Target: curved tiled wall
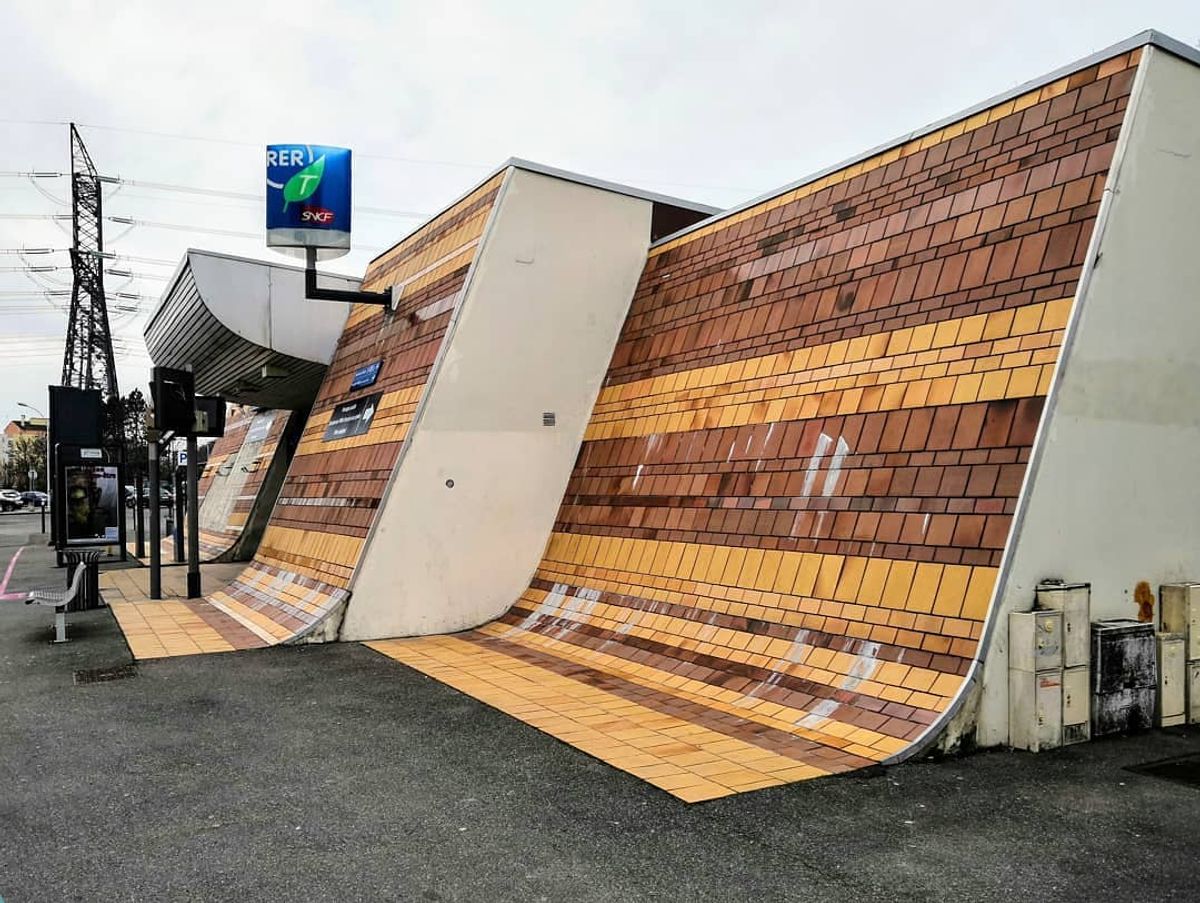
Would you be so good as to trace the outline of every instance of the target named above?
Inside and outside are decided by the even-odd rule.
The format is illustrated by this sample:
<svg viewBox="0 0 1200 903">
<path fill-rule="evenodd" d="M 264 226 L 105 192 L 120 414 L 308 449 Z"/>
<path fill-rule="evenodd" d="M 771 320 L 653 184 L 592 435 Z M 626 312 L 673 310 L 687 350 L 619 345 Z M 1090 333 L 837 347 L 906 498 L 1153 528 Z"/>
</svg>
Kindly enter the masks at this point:
<svg viewBox="0 0 1200 903">
<path fill-rule="evenodd" d="M 298 416 L 286 411 L 260 411 L 237 419 L 228 426 L 224 437 L 218 440 L 210 454 L 199 483 L 201 553 L 205 560 L 237 560 L 250 557 L 261 531 L 253 529 L 252 518 L 268 516 L 275 497 L 260 497 L 291 416 Z M 255 535 L 244 541 L 247 528 Z"/>
<path fill-rule="evenodd" d="M 616 349 L 547 550 L 529 588 L 507 615 L 468 634 L 374 643 L 377 648 L 690 801 L 837 772 L 905 755 L 949 707 L 975 657 L 1017 499 L 1084 261 L 1140 50 L 1077 72 L 669 240 L 653 248 Z"/>
<path fill-rule="evenodd" d="M 398 285 L 403 297 L 394 311 L 371 305 L 356 305 L 352 310 L 298 446 L 254 561 L 229 587 L 208 597 L 207 601 L 250 626 L 264 643 L 286 642 L 314 632 L 347 599 L 349 583 L 462 288 L 502 180 L 502 174 L 484 184 L 370 265 L 362 288 L 371 292 Z M 381 395 L 369 428 L 361 435 L 325 441 L 331 414 L 338 405 L 377 394 Z M 375 383 L 354 391 L 349 387 L 358 368 L 382 361 Z"/>
</svg>

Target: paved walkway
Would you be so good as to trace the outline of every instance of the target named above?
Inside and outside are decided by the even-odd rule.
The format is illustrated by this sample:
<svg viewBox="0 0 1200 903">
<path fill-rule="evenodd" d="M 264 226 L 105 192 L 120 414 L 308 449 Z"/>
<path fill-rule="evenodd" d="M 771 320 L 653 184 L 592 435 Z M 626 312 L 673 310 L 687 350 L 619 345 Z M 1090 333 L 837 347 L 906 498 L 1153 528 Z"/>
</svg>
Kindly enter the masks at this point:
<svg viewBox="0 0 1200 903">
<path fill-rule="evenodd" d="M 102 572 L 100 579 L 101 595 L 112 609 L 136 660 L 260 648 L 271 644 L 252 625 L 202 599 L 186 599 L 187 567 L 176 565 L 162 568 L 162 600 L 151 600 L 149 589 L 150 570 L 146 568 Z M 218 591 L 234 579 L 244 566 L 239 563 L 201 565 L 201 589 L 206 596 Z"/>
</svg>

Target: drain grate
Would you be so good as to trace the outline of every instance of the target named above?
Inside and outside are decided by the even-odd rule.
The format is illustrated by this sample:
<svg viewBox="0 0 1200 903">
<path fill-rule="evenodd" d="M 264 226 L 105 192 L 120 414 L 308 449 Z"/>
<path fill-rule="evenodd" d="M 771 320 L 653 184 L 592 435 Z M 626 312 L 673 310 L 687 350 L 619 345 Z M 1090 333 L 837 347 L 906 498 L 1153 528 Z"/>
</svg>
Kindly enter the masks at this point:
<svg viewBox="0 0 1200 903">
<path fill-rule="evenodd" d="M 136 662 L 122 665 L 104 668 L 74 670 L 74 685 L 82 685 L 106 682 L 136 677 L 138 673 Z"/>
<path fill-rule="evenodd" d="M 1149 762 L 1127 767 L 1128 771 L 1135 773 L 1171 781 L 1200 789 L 1200 754 L 1193 754 L 1185 756 Z"/>
</svg>

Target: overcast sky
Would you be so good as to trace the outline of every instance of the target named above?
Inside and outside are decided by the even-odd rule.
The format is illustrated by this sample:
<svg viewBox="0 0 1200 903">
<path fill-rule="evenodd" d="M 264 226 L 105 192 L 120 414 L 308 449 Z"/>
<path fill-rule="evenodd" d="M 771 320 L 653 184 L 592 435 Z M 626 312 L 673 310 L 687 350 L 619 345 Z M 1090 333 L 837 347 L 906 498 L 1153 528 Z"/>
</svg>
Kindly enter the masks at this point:
<svg viewBox="0 0 1200 903">
<path fill-rule="evenodd" d="M 729 206 L 922 126 L 1150 27 L 1193 45 L 1200 43 L 1200 4 L 1196 0 L 939 2 L 656 2 L 652 0 L 444 2 L 235 2 L 0 0 L 0 86 L 0 252 L 23 247 L 67 248 L 69 222 L 13 219 L 15 215 L 69 213 L 67 178 L 30 180 L 11 172 L 69 170 L 67 121 L 77 121 L 102 175 L 252 194 L 262 193 L 264 144 L 293 141 L 348 146 L 355 151 L 355 203 L 397 213 L 355 216 L 355 251 L 329 268 L 361 276 L 366 260 L 420 223 L 413 215 L 436 212 L 511 155 L 720 206 Z M 174 263 L 188 246 L 271 259 L 263 244 L 261 203 L 125 185 L 112 191 L 104 212 L 151 222 L 255 234 L 248 238 L 147 227 L 108 226 L 110 252 Z M 46 386 L 60 378 L 65 299 L 15 293 L 70 288 L 69 270 L 25 275 L 21 256 L 0 253 L 0 424 L 20 415 L 19 400 L 46 410 Z M 150 367 L 140 335 L 172 266 L 133 261 L 115 265 L 152 278 L 108 278 L 107 288 L 147 296 L 140 311 L 115 314 L 121 391 L 145 384 Z M 66 254 L 28 258 L 40 265 L 68 265 Z"/>
</svg>

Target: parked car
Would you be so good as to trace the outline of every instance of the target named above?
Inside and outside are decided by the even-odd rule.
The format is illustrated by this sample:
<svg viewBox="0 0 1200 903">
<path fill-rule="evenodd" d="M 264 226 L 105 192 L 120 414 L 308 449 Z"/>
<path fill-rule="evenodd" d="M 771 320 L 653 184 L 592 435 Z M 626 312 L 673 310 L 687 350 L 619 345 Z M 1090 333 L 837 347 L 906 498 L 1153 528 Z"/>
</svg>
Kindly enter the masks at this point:
<svg viewBox="0 0 1200 903">
<path fill-rule="evenodd" d="M 39 491 L 27 491 L 21 493 L 21 497 L 28 506 L 33 507 L 44 507 L 48 505 L 49 497 L 47 493 Z"/>
<path fill-rule="evenodd" d="M 125 486 L 125 504 L 127 508 L 134 509 L 137 494 L 135 486 Z M 171 492 L 164 488 L 160 488 L 160 507 L 165 508 L 173 504 L 173 496 Z M 141 505 L 142 508 L 149 508 L 151 499 L 149 486 L 143 486 Z"/>
<path fill-rule="evenodd" d="M 24 507 L 25 503 L 20 492 L 12 489 L 0 489 L 0 511 L 13 511 Z"/>
</svg>

